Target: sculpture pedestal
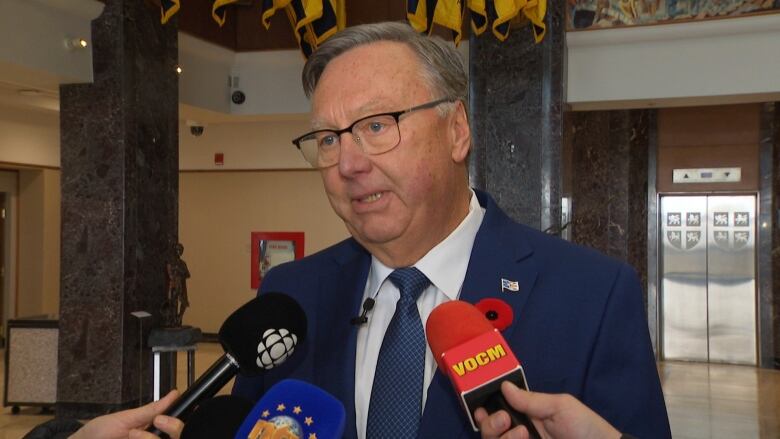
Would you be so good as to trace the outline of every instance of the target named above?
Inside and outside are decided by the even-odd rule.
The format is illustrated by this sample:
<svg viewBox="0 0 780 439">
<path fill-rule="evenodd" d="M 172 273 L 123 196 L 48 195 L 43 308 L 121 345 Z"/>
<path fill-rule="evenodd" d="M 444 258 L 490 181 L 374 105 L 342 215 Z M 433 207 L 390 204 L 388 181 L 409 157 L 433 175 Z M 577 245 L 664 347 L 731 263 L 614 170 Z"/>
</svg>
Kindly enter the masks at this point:
<svg viewBox="0 0 780 439">
<path fill-rule="evenodd" d="M 153 353 L 153 400 L 158 400 L 165 394 L 176 387 L 177 357 L 177 352 L 187 352 L 187 388 L 194 382 L 194 355 L 198 342 L 203 338 L 200 328 L 185 326 L 177 328 L 159 328 L 151 331 L 148 343 Z"/>
</svg>

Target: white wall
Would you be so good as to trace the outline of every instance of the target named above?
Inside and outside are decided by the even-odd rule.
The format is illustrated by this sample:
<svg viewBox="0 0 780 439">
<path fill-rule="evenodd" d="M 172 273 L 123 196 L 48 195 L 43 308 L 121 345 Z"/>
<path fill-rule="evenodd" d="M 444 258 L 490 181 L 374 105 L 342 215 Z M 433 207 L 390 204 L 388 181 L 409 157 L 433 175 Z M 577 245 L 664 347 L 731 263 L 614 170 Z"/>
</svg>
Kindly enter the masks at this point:
<svg viewBox="0 0 780 439">
<path fill-rule="evenodd" d="M 67 50 L 64 44 L 65 39 L 82 38 L 91 42 L 91 20 L 97 17 L 102 12 L 104 5 L 96 0 L 0 0 L 0 59 L 37 71 L 47 72 L 62 79 L 62 82 L 92 82 L 92 57 L 91 50 Z M 4 79 L 2 73 L 4 69 L 0 69 L 0 80 Z"/>
<path fill-rule="evenodd" d="M 60 160 L 59 113 L 42 110 L 30 110 L 19 108 L 10 108 L 0 105 L 0 162 L 31 165 L 46 167 L 60 167 Z"/>
<path fill-rule="evenodd" d="M 780 99 L 780 14 L 756 16 L 686 23 L 572 32 L 567 33 L 568 67 L 567 101 L 575 109 L 598 109 L 655 106 L 696 105 L 767 101 Z"/>
<path fill-rule="evenodd" d="M 231 123 L 206 124 L 202 136 L 194 137 L 185 123 L 180 123 L 180 170 L 246 169 L 311 169 L 290 140 L 307 131 L 309 126 L 308 120 L 281 120 L 279 121 Z M 224 153 L 224 166 L 214 166 L 214 153 Z"/>
<path fill-rule="evenodd" d="M 3 280 L 4 284 L 4 291 L 3 304 L 4 314 L 0 318 L 4 329 L 7 319 L 15 317 L 16 299 L 17 279 L 16 275 L 17 269 L 17 263 L 15 255 L 17 246 L 17 230 L 18 224 L 16 208 L 18 204 L 18 173 L 15 171 L 0 171 L 0 192 L 4 192 L 7 194 L 6 203 L 6 218 L 4 234 L 5 238 L 5 248 L 0 250 L 4 252 L 4 258 L 6 266 L 6 272 Z"/>
</svg>

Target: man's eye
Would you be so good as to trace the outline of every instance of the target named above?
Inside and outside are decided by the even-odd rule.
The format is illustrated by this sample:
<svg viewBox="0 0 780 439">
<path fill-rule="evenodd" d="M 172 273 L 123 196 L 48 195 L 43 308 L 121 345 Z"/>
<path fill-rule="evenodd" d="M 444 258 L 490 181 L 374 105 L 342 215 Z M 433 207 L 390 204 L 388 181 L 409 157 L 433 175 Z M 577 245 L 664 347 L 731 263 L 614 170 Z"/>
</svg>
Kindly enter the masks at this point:
<svg viewBox="0 0 780 439">
<path fill-rule="evenodd" d="M 386 124 L 381 121 L 372 121 L 368 123 L 368 128 L 370 132 L 376 134 L 376 133 L 380 133 L 386 128 Z"/>
<path fill-rule="evenodd" d="M 320 147 L 324 147 L 325 148 L 333 146 L 337 144 L 338 142 L 338 137 L 334 134 L 328 134 L 330 135 L 325 135 L 320 138 L 318 143 Z"/>
</svg>

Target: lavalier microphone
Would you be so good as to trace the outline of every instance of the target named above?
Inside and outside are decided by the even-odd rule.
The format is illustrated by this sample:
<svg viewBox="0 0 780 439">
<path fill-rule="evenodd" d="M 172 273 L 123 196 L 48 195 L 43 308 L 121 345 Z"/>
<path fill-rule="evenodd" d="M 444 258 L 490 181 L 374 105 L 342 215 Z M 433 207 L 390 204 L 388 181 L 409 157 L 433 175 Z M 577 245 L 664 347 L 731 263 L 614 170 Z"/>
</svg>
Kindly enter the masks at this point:
<svg viewBox="0 0 780 439">
<path fill-rule="evenodd" d="M 353 317 L 349 322 L 353 325 L 361 325 L 367 323 L 368 319 L 367 315 L 369 311 L 373 309 L 375 302 L 374 298 L 366 298 L 362 305 L 362 311 L 360 316 Z"/>
</svg>

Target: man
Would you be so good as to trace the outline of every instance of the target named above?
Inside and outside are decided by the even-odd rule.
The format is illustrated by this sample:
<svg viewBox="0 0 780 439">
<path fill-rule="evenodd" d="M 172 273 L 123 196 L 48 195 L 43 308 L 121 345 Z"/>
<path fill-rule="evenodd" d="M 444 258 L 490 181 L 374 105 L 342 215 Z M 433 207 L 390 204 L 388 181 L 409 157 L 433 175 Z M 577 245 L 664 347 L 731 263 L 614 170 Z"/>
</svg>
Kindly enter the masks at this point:
<svg viewBox="0 0 780 439">
<path fill-rule="evenodd" d="M 309 319 L 308 340 L 294 359 L 258 378 L 238 378 L 233 393 L 256 400 L 279 379 L 292 375 L 326 389 L 345 404 L 347 415 L 346 437 L 470 437 L 474 434 L 446 377 L 436 371 L 431 352 L 420 345 L 421 328 L 434 306 L 455 298 L 474 303 L 485 297 L 498 297 L 513 306 L 516 318 L 503 334 L 524 366 L 530 390 L 542 392 L 571 394 L 623 432 L 642 438 L 670 437 L 669 425 L 647 330 L 639 284 L 633 271 L 626 265 L 512 222 L 487 194 L 469 189 L 466 161 L 472 141 L 466 111 L 467 80 L 458 53 L 443 41 L 422 36 L 399 22 L 351 27 L 333 36 L 308 59 L 303 74 L 304 88 L 312 104 L 312 131 L 294 140 L 312 166 L 319 167 L 329 201 L 353 237 L 305 259 L 278 266 L 265 277 L 260 291 L 277 291 L 289 294 L 301 303 Z M 364 324 L 353 323 L 367 298 L 377 301 Z"/>
<path fill-rule="evenodd" d="M 466 161 L 471 141 L 465 106 L 467 82 L 459 55 L 444 42 L 418 35 L 405 24 L 387 23 L 350 28 L 335 35 L 310 58 L 304 69 L 304 86 L 312 101 L 313 131 L 295 140 L 309 162 L 320 168 L 326 192 L 334 209 L 354 237 L 307 258 L 272 269 L 263 281 L 262 291 L 282 291 L 298 299 L 310 320 L 307 341 L 293 358 L 259 378 L 238 378 L 233 392 L 257 401 L 267 388 L 288 375 L 312 382 L 338 397 L 348 410 L 345 437 L 476 437 L 447 379 L 436 371 L 431 353 L 424 346 L 419 359 L 410 354 L 391 366 L 403 373 L 388 376 L 386 360 L 395 335 L 402 334 L 406 355 L 419 340 L 422 325 L 436 304 L 457 299 L 473 302 L 496 296 L 514 307 L 516 320 L 502 333 L 523 363 L 531 394 L 506 383 L 501 388 L 511 406 L 530 415 L 543 435 L 555 438 L 616 437 L 622 432 L 641 438 L 670 438 L 668 419 L 650 346 L 638 280 L 626 265 L 512 222 L 487 194 L 469 189 Z M 178 419 L 160 415 L 177 396 L 174 391 L 159 402 L 93 419 L 71 437 L 154 437 L 142 430 L 149 422 L 176 439 L 184 427 Z M 475 415 L 486 439 L 506 434 L 509 420 L 504 412 L 489 415 L 480 408 Z M 419 295 L 403 313 L 399 311 L 408 296 L 397 272 L 418 274 Z M 353 322 L 367 297 L 377 301 L 366 323 Z M 521 426 L 510 432 L 524 438 L 528 434 Z M 397 324 L 402 313 L 406 326 Z M 538 392 L 573 395 L 545 395 Z"/>
<path fill-rule="evenodd" d="M 464 102 L 468 85 L 458 54 L 445 43 L 416 34 L 406 24 L 388 23 L 350 28 L 334 36 L 311 57 L 304 70 L 304 86 L 312 101 L 313 131 L 295 140 L 307 159 L 321 171 L 326 192 L 336 213 L 343 219 L 353 238 L 306 258 L 272 269 L 263 281 L 262 291 L 282 291 L 298 299 L 309 317 L 308 340 L 289 361 L 258 378 L 238 378 L 233 392 L 255 400 L 280 378 L 291 376 L 312 382 L 338 397 L 348 410 L 345 437 L 475 437 L 447 379 L 437 372 L 429 350 L 419 358 L 408 357 L 391 368 L 403 370 L 387 388 L 386 348 L 398 332 L 397 315 L 412 317 L 405 329 L 418 332 L 404 335 L 405 351 L 419 341 L 420 328 L 436 304 L 456 299 L 474 302 L 486 297 L 498 297 L 514 307 L 516 320 L 503 334 L 523 363 L 530 388 L 536 392 L 567 393 L 574 396 L 527 394 L 506 385 L 502 389 L 511 405 L 528 413 L 537 423 L 537 428 L 557 438 L 580 437 L 587 432 L 614 437 L 620 431 L 642 438 L 670 437 L 669 426 L 649 341 L 638 281 L 630 268 L 587 249 L 577 247 L 510 221 L 487 194 L 470 190 L 465 162 L 471 143 Z M 143 426 L 169 402 L 147 407 L 144 419 L 127 421 L 134 412 L 123 412 L 90 422 L 85 428 L 97 432 Z M 395 272 L 408 272 L 410 266 L 420 273 L 422 289 L 407 315 L 399 311 L 406 296 Z M 506 416 L 478 411 L 477 417 L 485 437 L 497 437 L 508 428 Z M 377 300 L 365 323 L 353 323 L 367 297 Z M 181 422 L 158 415 L 154 423 L 167 422 L 168 431 L 179 433 Z M 400 425 L 381 425 L 403 413 Z M 413 391 L 398 391 L 411 378 Z M 133 430 L 138 437 L 149 435 Z"/>
</svg>

